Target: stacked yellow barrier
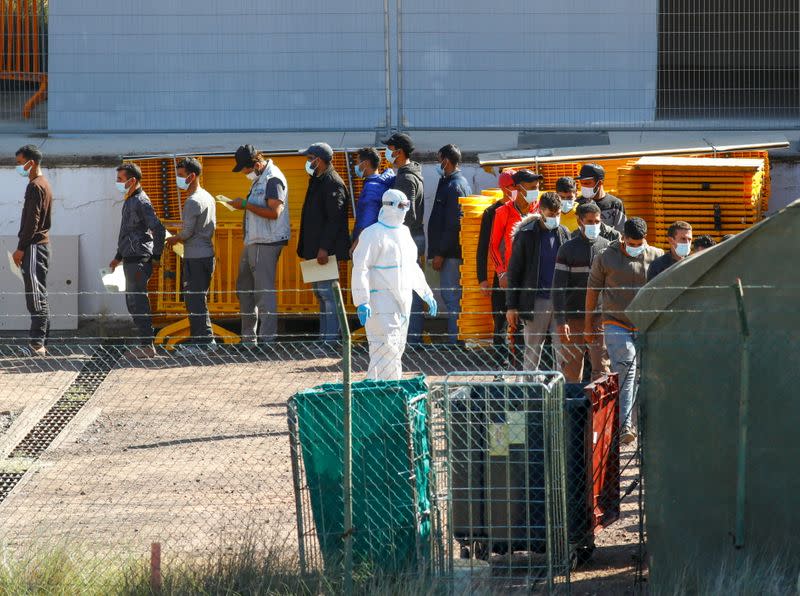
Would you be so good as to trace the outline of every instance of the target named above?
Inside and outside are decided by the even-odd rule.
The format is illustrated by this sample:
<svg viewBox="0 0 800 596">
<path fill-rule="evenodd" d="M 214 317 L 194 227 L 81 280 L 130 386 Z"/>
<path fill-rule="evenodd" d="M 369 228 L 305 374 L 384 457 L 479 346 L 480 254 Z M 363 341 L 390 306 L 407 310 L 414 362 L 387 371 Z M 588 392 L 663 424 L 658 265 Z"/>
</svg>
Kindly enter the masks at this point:
<svg viewBox="0 0 800 596">
<path fill-rule="evenodd" d="M 503 197 L 500 189 L 488 189 L 480 195 L 472 195 L 458 199 L 462 210 L 460 240 L 463 262 L 461 269 L 462 298 L 458 323 L 460 340 L 468 341 L 487 340 L 493 338 L 493 325 L 491 298 L 480 290 L 476 267 L 476 260 L 481 220 L 484 210 Z"/>
<path fill-rule="evenodd" d="M 725 158 L 645 157 L 632 166 L 620 169 L 620 185 L 619 194 L 625 204 L 628 217 L 639 216 L 648 222 L 648 240 L 651 244 L 668 249 L 667 229 L 674 221 L 681 220 L 691 223 L 695 237 L 706 234 L 718 241 L 725 235 L 741 232 L 761 219 L 765 172 L 764 161 L 760 159 Z"/>
</svg>

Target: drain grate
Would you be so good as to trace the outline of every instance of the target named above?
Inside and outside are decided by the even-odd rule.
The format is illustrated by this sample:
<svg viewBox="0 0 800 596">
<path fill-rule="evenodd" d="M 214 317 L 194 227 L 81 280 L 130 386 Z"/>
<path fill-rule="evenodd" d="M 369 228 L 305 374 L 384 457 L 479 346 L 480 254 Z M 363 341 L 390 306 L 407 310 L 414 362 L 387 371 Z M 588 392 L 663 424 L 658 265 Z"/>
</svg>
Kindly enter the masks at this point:
<svg viewBox="0 0 800 596">
<path fill-rule="evenodd" d="M 0 472 L 0 501 L 1 503 L 22 478 L 25 472 Z"/>
<path fill-rule="evenodd" d="M 112 369 L 116 361 L 115 353 L 104 348 L 98 348 L 84 365 L 75 379 L 50 409 L 33 427 L 25 437 L 10 453 L 9 458 L 38 458 L 50 445 L 53 441 L 97 390 Z M 5 496 L 0 487 L 0 501 Z"/>
</svg>

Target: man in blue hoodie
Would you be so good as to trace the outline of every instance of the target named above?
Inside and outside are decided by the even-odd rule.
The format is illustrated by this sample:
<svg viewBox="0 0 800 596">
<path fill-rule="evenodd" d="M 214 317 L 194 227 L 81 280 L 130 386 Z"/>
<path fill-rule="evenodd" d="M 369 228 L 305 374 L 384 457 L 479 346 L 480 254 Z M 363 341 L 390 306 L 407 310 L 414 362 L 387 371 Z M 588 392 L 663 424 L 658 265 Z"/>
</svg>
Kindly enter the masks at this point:
<svg viewBox="0 0 800 596">
<path fill-rule="evenodd" d="M 458 147 L 452 144 L 447 144 L 438 151 L 439 164 L 437 168 L 440 177 L 431 214 L 428 223 L 428 258 L 432 260 L 433 269 L 440 273 L 440 291 L 445 305 L 448 322 L 447 343 L 456 343 L 458 335 L 458 319 L 461 295 L 460 268 L 462 261 L 460 241 L 461 211 L 458 198 L 471 195 L 471 187 L 459 168 L 461 153 Z"/>
<path fill-rule="evenodd" d="M 378 221 L 379 212 L 382 206 L 382 198 L 384 193 L 392 187 L 395 179 L 395 173 L 390 168 L 379 174 L 380 155 L 376 149 L 371 147 L 365 147 L 357 151 L 357 162 L 354 169 L 357 177 L 364 179 L 363 187 L 356 204 L 355 223 L 352 235 L 353 241 L 350 251 L 351 257 L 356 246 L 361 231 Z"/>
</svg>

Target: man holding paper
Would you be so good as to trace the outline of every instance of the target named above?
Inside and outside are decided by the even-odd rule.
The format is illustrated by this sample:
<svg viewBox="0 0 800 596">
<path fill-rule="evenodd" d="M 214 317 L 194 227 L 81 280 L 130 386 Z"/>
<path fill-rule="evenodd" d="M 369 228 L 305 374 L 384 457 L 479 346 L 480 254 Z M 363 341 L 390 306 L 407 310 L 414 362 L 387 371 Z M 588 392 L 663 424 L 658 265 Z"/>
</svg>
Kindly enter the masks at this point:
<svg viewBox="0 0 800 596">
<path fill-rule="evenodd" d="M 363 230 L 353 254 L 352 289 L 353 302 L 357 305 L 359 320 L 365 327 L 369 345 L 370 359 L 367 378 L 378 380 L 399 380 L 402 375 L 402 356 L 406 346 L 413 293 L 417 294 L 427 305 L 431 315 L 436 316 L 437 304 L 418 261 L 418 249 L 409 229 L 403 223 L 411 203 L 402 191 L 391 189 L 384 193 L 378 222 Z"/>
<path fill-rule="evenodd" d="M 147 287 L 154 268 L 158 265 L 164 247 L 166 231 L 154 210 L 149 198 L 141 186 L 142 172 L 138 165 L 131 163 L 125 163 L 117 168 L 116 188 L 123 196 L 122 214 L 116 255 L 109 266 L 112 271 L 122 263 L 125 276 L 127 308 L 137 328 L 140 347 L 129 352 L 127 356 L 135 358 L 151 358 L 155 356 L 154 333 Z"/>
<path fill-rule="evenodd" d="M 183 159 L 177 164 L 176 183 L 178 188 L 188 192 L 183 208 L 181 230 L 177 235 L 171 236 L 166 240 L 167 246 L 173 248 L 178 244 L 183 244 L 182 294 L 189 315 L 190 329 L 190 340 L 184 349 L 189 350 L 207 349 L 215 345 L 208 308 L 207 298 L 214 270 L 214 248 L 213 241 L 216 225 L 216 201 L 199 183 L 202 167 L 199 161 L 191 156 Z"/>
<path fill-rule="evenodd" d="M 310 178 L 302 210 L 297 252 L 300 259 L 316 259 L 319 265 L 327 264 L 331 256 L 335 256 L 338 262 L 348 260 L 350 241 L 348 229 L 347 208 L 349 193 L 342 179 L 332 166 L 333 149 L 325 143 L 314 143 L 303 153 L 307 158 L 305 168 Z M 311 283 L 320 304 L 320 339 L 327 342 L 340 340 L 340 331 L 333 291 L 333 281 L 328 280 Z"/>
<path fill-rule="evenodd" d="M 273 161 L 266 158 L 251 145 L 243 145 L 236 150 L 234 172 L 243 172 L 252 184 L 247 197 L 232 199 L 230 206 L 244 211 L 244 247 L 241 254 L 237 284 L 242 326 L 241 338 L 244 345 L 253 347 L 257 343 L 264 344 L 274 341 L 277 335 L 277 297 L 275 286 L 278 261 L 283 247 L 287 245 L 290 235 L 290 227 L 288 203 L 288 186 L 285 176 Z"/>
</svg>

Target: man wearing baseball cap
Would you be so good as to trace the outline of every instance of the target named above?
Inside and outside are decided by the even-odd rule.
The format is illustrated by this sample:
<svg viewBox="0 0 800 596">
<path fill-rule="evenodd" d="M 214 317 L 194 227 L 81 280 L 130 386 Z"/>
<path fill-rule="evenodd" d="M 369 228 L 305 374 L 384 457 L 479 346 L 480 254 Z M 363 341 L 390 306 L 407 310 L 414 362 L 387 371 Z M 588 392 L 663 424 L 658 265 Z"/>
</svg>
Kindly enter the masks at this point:
<svg viewBox="0 0 800 596">
<path fill-rule="evenodd" d="M 603 167 L 598 164 L 588 163 L 582 166 L 578 177 L 581 185 L 581 198 L 589 200 L 594 200 L 601 209 L 601 218 L 602 222 L 622 233 L 626 219 L 625 209 L 622 200 L 604 191 L 604 184 L 605 172 Z"/>
<path fill-rule="evenodd" d="M 426 248 L 423 215 L 424 217 L 424 188 L 421 165 L 410 159 L 415 147 L 410 136 L 404 133 L 395 133 L 383 141 L 387 148 L 384 156 L 396 171 L 396 177 L 392 188 L 399 190 L 404 193 L 410 202 L 410 208 L 407 213 L 404 222 L 411 232 L 412 238 L 417 246 L 419 257 L 424 257 Z M 423 301 L 414 293 L 412 300 L 412 308 L 409 323 L 408 344 L 418 344 L 422 342 L 422 334 L 424 326 L 424 316 Z"/>
<path fill-rule="evenodd" d="M 347 217 L 347 205 L 349 201 L 349 193 L 341 177 L 332 166 L 333 150 L 327 143 L 315 143 L 300 153 L 308 158 L 304 167 L 310 178 L 302 210 L 297 249 L 297 254 L 303 260 L 316 259 L 320 265 L 325 265 L 333 254 L 340 262 L 348 259 L 349 255 L 350 240 Z M 333 281 L 313 282 L 312 286 L 320 304 L 320 339 L 325 342 L 337 341 L 340 337 L 340 328 L 333 295 Z"/>
</svg>

